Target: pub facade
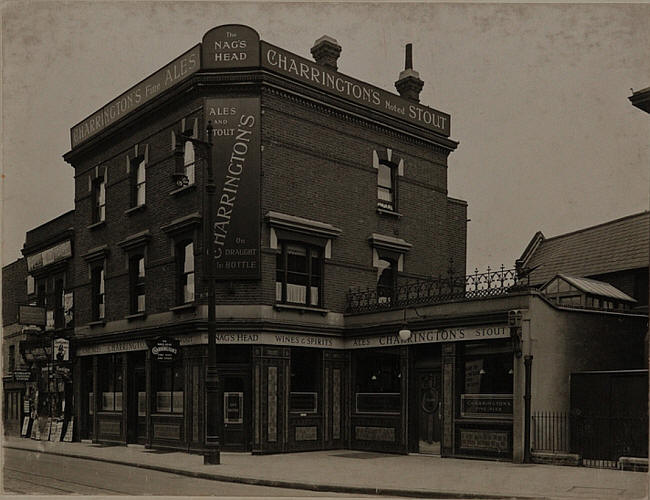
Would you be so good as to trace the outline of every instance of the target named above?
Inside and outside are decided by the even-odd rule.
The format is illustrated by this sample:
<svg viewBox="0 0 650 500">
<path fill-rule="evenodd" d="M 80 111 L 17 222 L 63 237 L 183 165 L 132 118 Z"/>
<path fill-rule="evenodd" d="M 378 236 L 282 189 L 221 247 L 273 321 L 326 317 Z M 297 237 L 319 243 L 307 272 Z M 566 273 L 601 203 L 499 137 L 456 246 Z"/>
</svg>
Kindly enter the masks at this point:
<svg viewBox="0 0 650 500">
<path fill-rule="evenodd" d="M 366 358 L 349 347 L 346 335 L 346 293 L 351 286 L 376 288 L 386 304 L 398 282 L 448 272 L 450 264 L 465 272 L 466 203 L 447 195 L 447 157 L 458 145 L 450 136 L 450 116 L 418 102 L 423 82 L 412 68 L 409 46 L 406 67 L 400 74 L 396 95 L 336 71 L 341 47 L 329 36 L 315 41 L 311 61 L 265 42 L 249 26 L 229 25 L 213 29 L 195 46 L 71 129 L 72 149 L 64 157 L 75 169 L 76 281 L 75 396 L 79 438 L 201 451 L 205 435 L 205 378 L 207 345 L 206 241 L 215 246 L 217 347 L 220 378 L 222 447 L 259 453 L 345 447 L 350 440 L 350 411 L 395 413 L 396 397 L 373 397 L 374 386 L 399 393 L 394 378 L 408 361 L 388 350 Z M 205 187 L 208 166 L 214 166 L 216 198 L 211 227 L 207 227 Z M 158 361 L 152 353 L 161 340 L 179 343 L 173 361 Z M 382 432 L 369 425 L 358 431 L 360 442 L 386 440 Z M 386 370 L 377 383 L 365 380 L 376 363 Z M 405 450 L 404 439 L 395 435 L 386 449 Z M 354 383 L 360 386 L 358 404 L 348 399 Z"/>
<path fill-rule="evenodd" d="M 525 311 L 553 309 L 537 292 L 530 292 L 513 270 L 465 276 L 467 203 L 449 196 L 447 188 L 448 157 L 459 144 L 450 138 L 451 116 L 418 102 L 424 82 L 413 68 L 411 47 L 407 45 L 405 69 L 399 73 L 396 95 L 337 71 L 342 47 L 327 35 L 315 41 L 309 60 L 267 43 L 249 26 L 224 25 L 206 32 L 201 42 L 70 129 L 72 148 L 64 157 L 75 173 L 75 250 L 70 262 L 74 275 L 73 393 L 76 439 L 203 452 L 205 445 L 209 250 L 214 261 L 220 411 L 217 417 L 222 449 L 267 453 L 339 448 L 522 460 L 525 443 L 525 347 L 533 348 L 524 325 L 537 323 Z M 555 385 L 537 387 L 563 401 L 560 378 Z M 523 327 L 508 324 L 510 311 L 522 311 Z M 216 183 L 206 185 L 211 167 Z"/>
</svg>

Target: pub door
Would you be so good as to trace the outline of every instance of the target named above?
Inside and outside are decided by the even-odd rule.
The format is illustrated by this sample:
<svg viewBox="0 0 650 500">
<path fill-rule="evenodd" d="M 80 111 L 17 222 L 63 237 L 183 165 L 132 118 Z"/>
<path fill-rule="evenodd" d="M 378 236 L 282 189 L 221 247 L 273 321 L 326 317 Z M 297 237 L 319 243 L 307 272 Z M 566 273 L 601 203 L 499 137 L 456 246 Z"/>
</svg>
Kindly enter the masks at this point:
<svg viewBox="0 0 650 500">
<path fill-rule="evenodd" d="M 417 409 L 418 421 L 417 425 L 418 441 L 418 449 L 419 453 L 440 455 L 441 445 L 441 432 L 442 416 L 441 393 L 441 372 L 438 370 L 417 371 Z"/>
<path fill-rule="evenodd" d="M 234 451 L 247 451 L 251 450 L 250 435 L 251 414 L 250 407 L 250 373 L 246 372 L 229 372 L 223 373 L 222 412 L 222 432 L 221 445 L 223 449 Z"/>
<path fill-rule="evenodd" d="M 146 419 L 146 379 L 145 362 L 146 356 L 145 352 L 138 352 L 129 354 L 128 379 L 129 387 L 128 394 L 127 413 L 128 417 L 127 430 L 127 442 L 132 443 L 145 444 L 147 436 Z"/>
</svg>

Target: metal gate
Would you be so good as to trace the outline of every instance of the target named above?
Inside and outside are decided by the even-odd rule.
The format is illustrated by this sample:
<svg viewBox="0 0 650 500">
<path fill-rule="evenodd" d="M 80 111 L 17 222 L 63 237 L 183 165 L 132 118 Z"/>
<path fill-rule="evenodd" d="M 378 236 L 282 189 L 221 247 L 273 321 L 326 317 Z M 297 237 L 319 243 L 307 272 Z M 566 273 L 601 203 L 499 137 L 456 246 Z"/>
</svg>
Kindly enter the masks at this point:
<svg viewBox="0 0 650 500">
<path fill-rule="evenodd" d="M 647 370 L 632 370 L 628 371 L 594 372 L 574 373 L 571 377 L 571 451 L 580 455 L 585 466 L 617 468 L 619 457 L 648 457 L 648 409 L 647 398 L 648 376 Z"/>
</svg>

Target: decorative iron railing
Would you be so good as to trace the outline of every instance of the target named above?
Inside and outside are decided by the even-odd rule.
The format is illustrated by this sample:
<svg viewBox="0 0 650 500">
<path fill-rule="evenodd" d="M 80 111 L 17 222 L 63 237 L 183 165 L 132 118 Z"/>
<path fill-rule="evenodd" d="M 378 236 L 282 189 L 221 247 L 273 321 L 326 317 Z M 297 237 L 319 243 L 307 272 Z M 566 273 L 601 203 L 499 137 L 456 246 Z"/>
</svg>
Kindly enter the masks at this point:
<svg viewBox="0 0 650 500">
<path fill-rule="evenodd" d="M 346 312 L 353 313 L 395 309 L 411 306 L 506 295 L 516 290 L 528 287 L 528 278 L 519 277 L 515 269 L 505 269 L 503 264 L 500 269 L 492 270 L 488 267 L 487 272 L 481 274 L 476 269 L 474 274 L 466 275 L 456 275 L 449 271 L 447 275 L 409 281 L 399 285 L 390 294 L 382 289 L 372 288 L 351 290 L 347 293 L 346 302 Z"/>
<path fill-rule="evenodd" d="M 531 447 L 532 451 L 570 453 L 570 430 L 571 426 L 570 415 L 564 412 L 534 412 L 531 418 L 532 423 L 531 434 Z"/>
</svg>

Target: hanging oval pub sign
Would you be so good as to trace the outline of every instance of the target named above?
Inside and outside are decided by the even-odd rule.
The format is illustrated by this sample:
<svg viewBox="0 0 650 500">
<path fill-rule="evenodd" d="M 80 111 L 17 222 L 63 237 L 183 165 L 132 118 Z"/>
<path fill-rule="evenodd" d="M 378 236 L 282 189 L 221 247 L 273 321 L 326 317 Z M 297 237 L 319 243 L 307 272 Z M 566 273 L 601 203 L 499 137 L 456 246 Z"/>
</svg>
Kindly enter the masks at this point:
<svg viewBox="0 0 650 500">
<path fill-rule="evenodd" d="M 154 360 L 158 362 L 172 362 L 176 360 L 180 350 L 179 341 L 175 339 L 167 337 L 161 337 L 156 339 L 151 348 L 151 353 Z"/>
</svg>

